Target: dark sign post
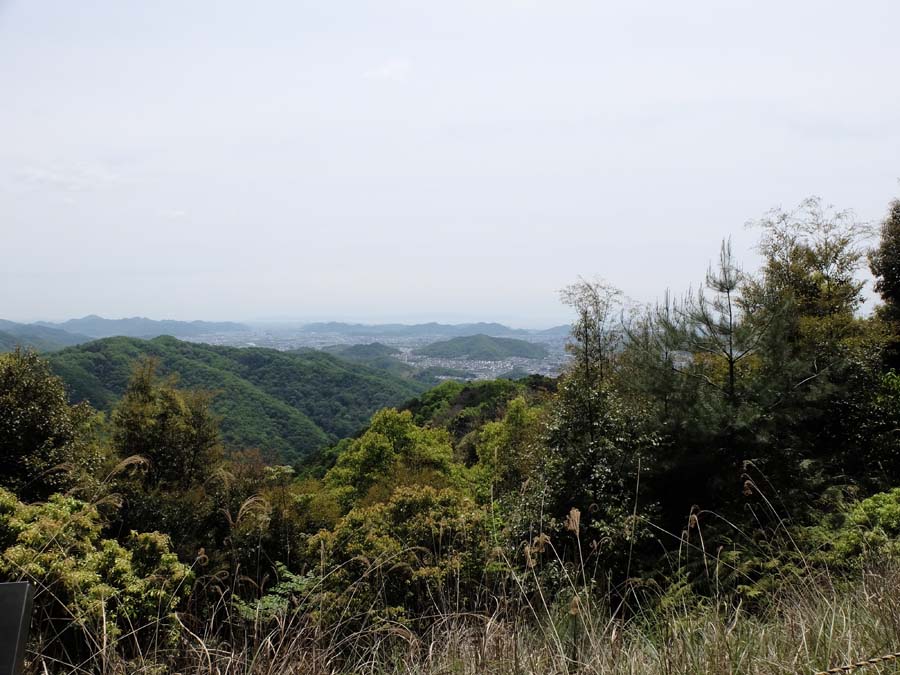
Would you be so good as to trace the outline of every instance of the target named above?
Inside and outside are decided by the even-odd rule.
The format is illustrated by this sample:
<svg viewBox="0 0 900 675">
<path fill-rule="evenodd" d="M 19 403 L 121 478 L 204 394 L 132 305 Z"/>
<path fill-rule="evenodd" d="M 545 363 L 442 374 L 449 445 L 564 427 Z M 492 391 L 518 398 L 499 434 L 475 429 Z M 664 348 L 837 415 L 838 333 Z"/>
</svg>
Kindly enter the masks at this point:
<svg viewBox="0 0 900 675">
<path fill-rule="evenodd" d="M 31 584 L 24 583 L 0 583 L 0 675 L 19 675 L 23 672 L 26 643 L 31 621 L 33 590 Z"/>
</svg>

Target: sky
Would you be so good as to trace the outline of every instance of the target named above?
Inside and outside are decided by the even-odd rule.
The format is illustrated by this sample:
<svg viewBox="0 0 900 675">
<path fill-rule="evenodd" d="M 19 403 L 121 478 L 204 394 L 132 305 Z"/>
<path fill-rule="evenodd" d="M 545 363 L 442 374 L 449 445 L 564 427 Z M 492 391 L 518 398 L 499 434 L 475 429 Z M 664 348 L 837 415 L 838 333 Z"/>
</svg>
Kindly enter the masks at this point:
<svg viewBox="0 0 900 675">
<path fill-rule="evenodd" d="M 552 1 L 504 0 L 408 1 L 0 0 L 0 317 L 19 321 L 64 319 L 90 314 L 183 319 L 413 321 L 500 320 L 516 326 L 546 326 L 568 320 L 557 291 L 580 277 L 601 276 L 640 303 L 699 283 L 724 237 L 732 237 L 737 257 L 752 270 L 757 232 L 744 226 L 774 207 L 791 208 L 812 194 L 867 221 L 878 221 L 900 191 L 900 39 L 900 4 L 894 0 L 709 0 Z"/>
</svg>

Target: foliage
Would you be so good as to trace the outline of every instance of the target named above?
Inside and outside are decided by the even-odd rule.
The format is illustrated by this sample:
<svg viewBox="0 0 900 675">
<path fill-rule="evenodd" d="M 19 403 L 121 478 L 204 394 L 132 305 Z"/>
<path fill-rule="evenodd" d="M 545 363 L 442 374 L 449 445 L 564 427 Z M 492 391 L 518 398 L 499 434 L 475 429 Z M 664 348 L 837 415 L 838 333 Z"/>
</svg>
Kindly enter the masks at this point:
<svg viewBox="0 0 900 675">
<path fill-rule="evenodd" d="M 232 449 L 261 448 L 273 459 L 292 463 L 361 428 L 375 411 L 383 407 L 402 403 L 421 391 L 421 385 L 319 352 L 287 353 L 269 349 L 241 349 L 189 343 L 163 336 L 149 341 L 130 338 L 110 338 L 89 343 L 54 354 L 51 359 L 53 370 L 65 380 L 76 400 L 85 400 L 108 411 L 124 392 L 135 364 L 145 357 L 157 358 L 162 374 L 177 373 L 183 386 L 219 393 L 212 402 L 213 411 L 220 416 L 223 444 Z"/>
<path fill-rule="evenodd" d="M 387 501 L 351 510 L 329 533 L 324 531 L 310 540 L 310 553 L 321 555 L 322 569 L 333 570 L 323 581 L 322 602 L 329 612 L 354 618 L 357 623 L 377 620 L 408 621 L 423 613 L 450 608 L 464 609 L 479 601 L 491 548 L 488 533 L 488 520 L 472 501 L 456 490 L 419 486 L 397 488 Z"/>
<path fill-rule="evenodd" d="M 879 244 L 869 255 L 871 273 L 876 277 L 875 291 L 879 293 L 884 301 L 883 310 L 885 317 L 894 322 L 900 321 L 900 200 L 894 200 L 890 205 L 888 214 L 881 226 L 881 236 Z"/>
<path fill-rule="evenodd" d="M 138 455 L 148 462 L 147 481 L 152 484 L 166 483 L 174 490 L 187 488 L 192 483 L 205 481 L 219 454 L 217 422 L 208 411 L 212 395 L 201 391 L 180 391 L 168 382 L 160 382 L 156 376 L 157 362 L 148 360 L 137 365 L 122 399 L 115 407 L 112 417 L 114 445 L 121 456 Z"/>
<path fill-rule="evenodd" d="M 612 359 L 621 339 L 621 332 L 618 328 L 620 313 L 622 309 L 622 292 L 601 279 L 590 281 L 582 279 L 562 290 L 561 295 L 562 302 L 575 310 L 577 318 L 572 327 L 570 341 L 566 348 L 573 356 L 572 374 L 583 380 L 583 388 L 593 388 L 601 384 L 609 373 Z"/>
<path fill-rule="evenodd" d="M 595 569 L 606 575 L 627 574 L 628 550 L 648 534 L 639 517 L 647 516 L 654 503 L 639 491 L 642 475 L 650 469 L 656 459 L 660 439 L 644 421 L 643 411 L 634 409 L 615 393 L 604 388 L 587 394 L 579 392 L 579 381 L 569 376 L 562 381 L 547 429 L 546 447 L 541 473 L 543 484 L 528 509 L 523 510 L 533 522 L 538 522 L 541 509 L 545 523 L 542 532 L 560 535 L 566 531 L 572 533 L 562 538 L 564 546 L 558 546 L 558 554 L 569 560 L 582 560 L 581 538 L 590 544 L 590 550 L 596 554 Z M 591 397 L 593 418 L 585 417 L 582 402 L 586 395 Z"/>
<path fill-rule="evenodd" d="M 864 559 L 896 559 L 900 552 L 900 487 L 889 491 L 877 493 L 844 508 L 819 525 L 811 526 L 806 534 L 818 547 L 819 556 L 833 568 L 857 567 L 863 564 Z"/>
<path fill-rule="evenodd" d="M 486 422 L 498 419 L 502 416 L 509 401 L 521 395 L 530 400 L 536 400 L 547 396 L 555 387 L 555 383 L 541 376 L 530 376 L 524 380 L 512 381 L 504 379 L 466 383 L 447 381 L 407 404 L 406 408 L 412 412 L 416 424 L 448 429 L 458 445 L 469 434 L 478 429 Z M 478 458 L 467 453 L 463 459 L 469 464 Z"/>
<path fill-rule="evenodd" d="M 37 590 L 35 604 L 41 633 L 58 635 L 53 651 L 64 650 L 68 658 L 107 646 L 126 653 L 151 643 L 172 644 L 178 635 L 179 624 L 173 612 L 191 589 L 192 574 L 170 549 L 167 537 L 157 532 L 144 533 L 130 532 L 123 542 L 102 537 L 103 520 L 96 506 L 62 495 L 54 495 L 47 502 L 30 505 L 17 501 L 13 494 L 0 489 L 0 573 L 6 580 L 23 580 L 31 582 Z"/>
<path fill-rule="evenodd" d="M 0 354 L 0 485 L 10 488 L 25 499 L 45 498 L 55 491 L 71 488 L 77 478 L 97 469 L 103 459 L 102 453 L 91 437 L 91 426 L 95 419 L 95 412 L 86 404 L 70 405 L 62 381 L 51 373 L 46 363 L 33 352 L 16 349 L 10 354 Z"/>
<path fill-rule="evenodd" d="M 452 450 L 449 434 L 442 429 L 427 429 L 415 425 L 411 412 L 389 409 L 377 412 L 365 433 L 348 445 L 324 479 L 324 484 L 336 492 L 345 509 L 362 500 L 370 503 L 387 498 L 396 486 L 411 483 L 428 485 L 432 484 L 445 485 L 450 477 Z"/>
<path fill-rule="evenodd" d="M 536 407 L 530 407 L 522 395 L 509 402 L 502 420 L 485 423 L 476 433 L 475 445 L 478 458 L 478 468 L 485 472 L 490 489 L 490 494 L 499 498 L 508 493 L 518 493 L 529 488 L 529 481 L 536 475 L 542 456 L 542 445 L 545 422 L 543 409 Z"/>
</svg>

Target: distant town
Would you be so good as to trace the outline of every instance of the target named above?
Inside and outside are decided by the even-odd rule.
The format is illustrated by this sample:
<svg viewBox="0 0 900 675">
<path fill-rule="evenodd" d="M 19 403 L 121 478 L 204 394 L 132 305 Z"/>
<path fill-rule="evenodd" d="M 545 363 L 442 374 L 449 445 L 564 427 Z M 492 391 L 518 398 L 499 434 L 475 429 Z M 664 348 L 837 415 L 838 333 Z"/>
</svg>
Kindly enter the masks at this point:
<svg viewBox="0 0 900 675">
<path fill-rule="evenodd" d="M 515 329 L 496 323 L 470 324 L 427 324 L 411 325 L 391 324 L 373 325 L 334 323 L 309 324 L 293 323 L 263 324 L 246 324 L 245 330 L 232 330 L 181 337 L 185 340 L 225 346 L 271 348 L 283 351 L 302 349 L 324 350 L 340 354 L 340 348 L 377 343 L 394 349 L 393 358 L 418 370 L 435 370 L 437 379 L 492 379 L 500 377 L 519 377 L 531 374 L 558 376 L 569 359 L 565 349 L 569 326 L 559 326 L 544 330 Z M 482 335 L 494 338 L 518 340 L 542 346 L 546 352 L 544 356 L 533 358 L 519 356 L 471 357 L 465 354 L 458 356 L 433 356 L 418 353 L 423 347 L 455 338 Z"/>
</svg>

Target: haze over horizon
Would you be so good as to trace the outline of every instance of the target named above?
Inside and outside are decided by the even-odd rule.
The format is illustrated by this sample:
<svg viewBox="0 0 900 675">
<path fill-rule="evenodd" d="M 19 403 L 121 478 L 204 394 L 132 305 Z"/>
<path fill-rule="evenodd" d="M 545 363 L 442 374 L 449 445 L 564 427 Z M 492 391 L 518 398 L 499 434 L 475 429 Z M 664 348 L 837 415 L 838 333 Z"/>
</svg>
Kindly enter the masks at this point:
<svg viewBox="0 0 900 675">
<path fill-rule="evenodd" d="M 777 205 L 788 209 L 812 194 L 867 221 L 878 221 L 900 189 L 900 91 L 893 85 L 900 62 L 900 4 L 886 0 L 853 3 L 698 0 L 686 6 L 648 0 L 614 7 L 594 3 L 493 0 L 438 5 L 407 2 L 319 3 L 276 1 L 253 5 L 228 0 L 216 3 L 0 0 L 0 85 L 15 95 L 0 110 L 4 139 L 0 152 L 0 318 L 22 321 L 67 319 L 86 315 L 246 321 L 274 318 L 362 322 L 497 321 L 517 327 L 546 327 L 569 320 L 556 292 L 579 276 L 601 275 L 640 302 L 699 283 L 722 238 L 732 236 L 737 257 L 752 269 L 756 234 L 743 226 Z"/>
<path fill-rule="evenodd" d="M 507 320 L 486 317 L 480 318 L 467 318 L 463 316 L 396 316 L 381 317 L 377 316 L 365 317 L 311 317 L 303 318 L 286 316 L 282 317 L 273 316 L 265 317 L 199 317 L 177 318 L 165 316 L 158 317 L 137 315 L 125 316 L 103 316 L 96 313 L 75 317 L 34 318 L 30 317 L 18 320 L 23 324 L 42 323 L 63 324 L 71 320 L 94 318 L 110 320 L 148 319 L 152 321 L 164 321 L 169 320 L 189 322 L 195 321 L 210 322 L 225 322 L 244 323 L 251 326 L 264 327 L 268 324 L 275 325 L 305 325 L 317 323 L 338 323 L 350 325 L 417 325 L 435 323 L 450 325 L 489 323 L 498 323 L 514 329 L 538 329 L 554 328 L 571 322 L 565 319 L 557 324 L 517 322 L 515 317 L 511 317 Z"/>
</svg>

